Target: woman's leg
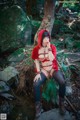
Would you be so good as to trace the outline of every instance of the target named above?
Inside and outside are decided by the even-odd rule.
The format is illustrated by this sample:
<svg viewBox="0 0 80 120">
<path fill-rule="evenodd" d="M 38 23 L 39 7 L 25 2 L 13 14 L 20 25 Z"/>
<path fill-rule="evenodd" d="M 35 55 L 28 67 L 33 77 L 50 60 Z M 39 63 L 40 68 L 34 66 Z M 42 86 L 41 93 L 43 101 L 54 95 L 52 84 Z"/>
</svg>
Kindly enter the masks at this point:
<svg viewBox="0 0 80 120">
<path fill-rule="evenodd" d="M 66 89 L 65 85 L 65 81 L 63 75 L 60 71 L 55 71 L 53 74 L 53 78 L 58 82 L 59 86 L 59 101 L 60 113 L 63 114 L 65 113 L 64 104 L 64 98 Z"/>
<path fill-rule="evenodd" d="M 58 82 L 59 86 L 59 96 L 62 98 L 64 98 L 65 94 L 65 89 L 66 91 L 65 86 L 65 81 L 63 76 L 61 72 L 59 71 L 55 71 L 53 74 L 53 78 Z"/>
<path fill-rule="evenodd" d="M 45 75 L 41 72 L 40 74 L 41 76 L 41 81 L 40 79 L 36 82 L 33 83 L 34 91 L 35 102 L 36 110 L 36 117 L 39 117 L 42 111 L 42 105 L 40 101 L 41 101 L 41 90 L 40 89 L 42 84 L 43 86 L 43 84 L 46 80 L 47 79 Z"/>
<path fill-rule="evenodd" d="M 33 83 L 34 90 L 34 94 L 35 102 L 40 102 L 41 96 L 41 85 L 43 85 L 43 84 L 46 80 L 47 79 L 45 75 L 41 72 L 40 74 L 41 76 L 41 81 L 40 79 L 36 82 Z"/>
</svg>

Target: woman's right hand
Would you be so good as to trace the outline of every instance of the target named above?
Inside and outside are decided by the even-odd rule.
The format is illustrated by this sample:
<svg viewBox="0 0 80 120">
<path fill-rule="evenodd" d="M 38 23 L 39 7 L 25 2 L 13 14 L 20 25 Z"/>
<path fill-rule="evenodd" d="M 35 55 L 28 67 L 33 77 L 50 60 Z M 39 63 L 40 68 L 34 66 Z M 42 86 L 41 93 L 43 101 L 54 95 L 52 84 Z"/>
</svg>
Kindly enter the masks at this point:
<svg viewBox="0 0 80 120">
<path fill-rule="evenodd" d="M 41 80 L 41 75 L 39 74 L 37 74 L 34 79 L 34 82 L 38 82 L 38 80 Z"/>
</svg>

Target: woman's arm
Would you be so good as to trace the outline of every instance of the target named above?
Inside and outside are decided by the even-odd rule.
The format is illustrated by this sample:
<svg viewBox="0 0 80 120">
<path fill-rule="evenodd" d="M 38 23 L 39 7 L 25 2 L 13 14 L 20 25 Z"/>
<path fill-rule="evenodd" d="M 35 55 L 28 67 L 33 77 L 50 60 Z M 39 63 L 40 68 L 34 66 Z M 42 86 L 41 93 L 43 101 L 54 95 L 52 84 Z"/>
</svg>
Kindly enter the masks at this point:
<svg viewBox="0 0 80 120">
<path fill-rule="evenodd" d="M 39 60 L 35 59 L 34 62 L 36 67 L 37 73 L 40 73 L 40 65 Z"/>
<path fill-rule="evenodd" d="M 49 58 L 50 61 L 53 61 L 55 58 L 53 53 L 52 52 L 51 46 L 50 45 L 50 41 L 47 46 L 48 50 Z"/>
<path fill-rule="evenodd" d="M 34 82 L 36 82 L 40 79 L 41 81 L 40 69 L 40 64 L 38 60 L 36 59 L 35 58 L 34 62 L 36 66 L 37 74 L 34 79 Z"/>
<path fill-rule="evenodd" d="M 48 50 L 49 54 L 48 52 L 49 56 L 49 60 L 52 61 L 53 61 L 55 57 L 54 56 L 51 50 Z"/>
</svg>

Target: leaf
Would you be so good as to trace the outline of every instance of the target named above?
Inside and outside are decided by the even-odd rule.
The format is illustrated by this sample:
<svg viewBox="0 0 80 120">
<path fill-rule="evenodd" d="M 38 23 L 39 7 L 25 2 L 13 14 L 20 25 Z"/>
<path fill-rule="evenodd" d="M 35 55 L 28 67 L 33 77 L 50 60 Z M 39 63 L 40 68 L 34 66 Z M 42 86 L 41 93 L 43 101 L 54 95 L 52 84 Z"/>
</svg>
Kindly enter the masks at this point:
<svg viewBox="0 0 80 120">
<path fill-rule="evenodd" d="M 43 93 L 42 94 L 43 98 L 47 100 L 48 102 L 53 99 L 54 101 L 55 102 L 56 102 L 57 96 L 57 91 L 56 84 L 53 79 L 50 79 L 49 81 L 48 79 L 43 89 Z"/>
</svg>

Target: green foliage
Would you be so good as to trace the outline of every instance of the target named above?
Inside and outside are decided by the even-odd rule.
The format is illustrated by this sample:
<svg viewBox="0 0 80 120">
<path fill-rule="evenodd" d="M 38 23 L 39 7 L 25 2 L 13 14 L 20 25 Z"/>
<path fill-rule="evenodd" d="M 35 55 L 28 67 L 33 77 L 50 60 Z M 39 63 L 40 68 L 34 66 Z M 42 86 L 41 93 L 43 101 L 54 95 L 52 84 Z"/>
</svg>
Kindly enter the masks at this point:
<svg viewBox="0 0 80 120">
<path fill-rule="evenodd" d="M 55 81 L 53 79 L 49 79 L 49 81 L 48 79 L 45 86 L 44 86 L 42 95 L 44 99 L 46 99 L 49 103 L 49 101 L 54 100 L 55 103 L 57 99 L 57 87 Z"/>
<path fill-rule="evenodd" d="M 63 25 L 64 24 L 63 21 L 59 20 L 60 19 L 55 19 L 54 24 L 60 25 L 59 24 Z"/>
<path fill-rule="evenodd" d="M 64 7 L 68 7 L 75 6 L 76 0 L 66 0 L 68 1 L 64 0 L 63 8 Z"/>
<path fill-rule="evenodd" d="M 34 62 L 35 61 L 31 59 L 31 51 L 28 51 L 27 54 L 27 58 L 25 62 L 27 66 L 28 65 L 31 66 Z"/>
<path fill-rule="evenodd" d="M 78 12 L 80 12 L 80 7 L 79 0 L 64 0 L 63 8 L 64 7 L 66 7 Z"/>
<path fill-rule="evenodd" d="M 56 18 L 54 22 L 54 30 L 55 28 L 56 30 L 55 25 L 58 26 L 59 26 L 60 32 L 59 30 L 59 34 L 68 33 L 73 33 L 72 29 L 71 29 L 66 25 L 64 21 L 57 18 Z"/>
<path fill-rule="evenodd" d="M 1 92 L 4 88 L 4 86 L 0 86 L 0 90 Z"/>
<path fill-rule="evenodd" d="M 24 48 L 19 48 L 19 49 L 15 51 L 11 54 L 10 55 L 8 58 L 9 61 L 12 62 L 18 62 L 24 59 L 25 57 L 23 52 Z"/>
<path fill-rule="evenodd" d="M 63 73 L 64 74 L 66 75 L 64 76 L 66 80 L 67 79 L 70 79 L 71 73 L 70 69 L 67 62 L 68 55 L 64 52 L 63 52 L 59 54 L 58 53 L 57 57 L 59 64 L 60 69 Z M 60 51 L 60 50 L 59 49 L 59 51 Z"/>
<path fill-rule="evenodd" d="M 32 34 L 35 34 L 37 31 L 41 23 L 41 21 L 33 20 L 31 20 L 32 30 Z"/>
<path fill-rule="evenodd" d="M 74 43 L 74 48 L 80 49 L 80 41 L 78 41 Z"/>
<path fill-rule="evenodd" d="M 61 65 L 63 70 L 66 72 L 68 68 L 63 62 Z"/>
</svg>

